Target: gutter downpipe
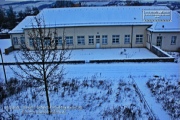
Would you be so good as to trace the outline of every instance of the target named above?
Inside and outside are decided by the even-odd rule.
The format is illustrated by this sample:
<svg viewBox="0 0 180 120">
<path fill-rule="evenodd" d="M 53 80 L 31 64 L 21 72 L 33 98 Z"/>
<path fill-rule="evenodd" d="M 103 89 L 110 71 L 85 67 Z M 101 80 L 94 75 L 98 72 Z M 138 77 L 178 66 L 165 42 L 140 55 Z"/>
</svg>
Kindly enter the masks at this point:
<svg viewBox="0 0 180 120">
<path fill-rule="evenodd" d="M 152 31 L 150 31 L 151 38 L 150 41 L 150 50 L 151 52 L 152 44 Z"/>
<path fill-rule="evenodd" d="M 132 47 L 133 42 L 132 44 L 133 41 L 133 30 L 134 26 L 132 24 L 131 29 L 131 49 Z"/>
</svg>

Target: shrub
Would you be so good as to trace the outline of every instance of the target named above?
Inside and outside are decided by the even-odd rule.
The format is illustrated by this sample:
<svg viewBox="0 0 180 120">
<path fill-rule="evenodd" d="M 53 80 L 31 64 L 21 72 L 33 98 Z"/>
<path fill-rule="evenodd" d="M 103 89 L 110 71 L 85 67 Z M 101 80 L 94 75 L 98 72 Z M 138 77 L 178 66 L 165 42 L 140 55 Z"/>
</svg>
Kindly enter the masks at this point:
<svg viewBox="0 0 180 120">
<path fill-rule="evenodd" d="M 10 78 L 7 83 L 8 84 L 2 83 L 0 83 L 0 103 L 2 103 L 4 99 L 13 95 L 19 93 L 26 88 L 30 86 L 31 83 L 29 83 L 26 81 L 21 81 L 16 78 Z"/>
</svg>

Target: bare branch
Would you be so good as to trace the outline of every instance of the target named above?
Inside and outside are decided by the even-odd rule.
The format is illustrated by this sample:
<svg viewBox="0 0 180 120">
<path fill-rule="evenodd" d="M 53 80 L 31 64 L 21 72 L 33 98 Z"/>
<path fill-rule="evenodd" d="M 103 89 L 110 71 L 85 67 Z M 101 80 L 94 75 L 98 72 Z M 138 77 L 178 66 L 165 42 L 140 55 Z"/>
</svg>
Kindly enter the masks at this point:
<svg viewBox="0 0 180 120">
<path fill-rule="evenodd" d="M 51 114 L 49 96 L 49 88 L 53 86 L 57 86 L 59 84 L 63 77 L 64 73 L 64 68 L 59 69 L 60 66 L 63 61 L 65 61 L 70 58 L 71 52 L 71 50 L 69 53 L 69 46 L 66 46 L 65 33 L 65 28 L 63 28 L 62 39 L 62 45 L 57 44 L 56 37 L 58 37 L 57 28 L 47 28 L 46 25 L 45 21 L 43 17 L 34 17 L 34 21 L 33 19 L 31 24 L 32 28 L 26 31 L 30 40 L 30 42 L 28 46 L 27 44 L 21 45 L 21 51 L 14 57 L 17 64 L 18 69 L 20 69 L 22 73 L 20 73 L 14 69 L 15 68 L 10 67 L 14 72 L 16 75 L 23 79 L 27 79 L 31 81 L 36 81 L 36 82 L 44 85 L 49 114 Z M 29 62 L 30 63 L 36 63 L 41 62 L 38 64 L 22 64 L 24 65 L 19 64 L 20 59 L 23 63 Z M 58 46 L 62 50 L 57 50 Z"/>
</svg>

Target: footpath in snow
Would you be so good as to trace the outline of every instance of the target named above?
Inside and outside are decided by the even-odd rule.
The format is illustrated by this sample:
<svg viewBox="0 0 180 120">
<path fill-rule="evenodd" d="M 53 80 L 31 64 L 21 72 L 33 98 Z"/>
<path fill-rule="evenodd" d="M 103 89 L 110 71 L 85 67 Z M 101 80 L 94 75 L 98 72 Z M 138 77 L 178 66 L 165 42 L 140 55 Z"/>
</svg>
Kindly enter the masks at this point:
<svg viewBox="0 0 180 120">
<path fill-rule="evenodd" d="M 141 91 L 141 92 L 143 95 L 148 104 L 152 111 L 158 119 L 163 120 L 170 120 L 170 116 L 168 115 L 166 111 L 163 110 L 165 109 L 163 109 L 161 104 L 157 103 L 157 102 L 153 96 L 152 95 L 152 94 L 149 89 L 148 89 L 146 84 L 148 80 L 148 78 L 144 79 L 140 78 L 138 79 L 139 78 L 135 79 L 135 81 Z"/>
</svg>

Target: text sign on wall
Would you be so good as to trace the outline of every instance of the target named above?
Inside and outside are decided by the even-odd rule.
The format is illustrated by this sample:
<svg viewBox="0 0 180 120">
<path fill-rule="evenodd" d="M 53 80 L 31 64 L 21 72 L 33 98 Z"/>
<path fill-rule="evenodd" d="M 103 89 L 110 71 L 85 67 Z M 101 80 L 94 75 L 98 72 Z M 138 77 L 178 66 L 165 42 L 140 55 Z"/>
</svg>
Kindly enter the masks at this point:
<svg viewBox="0 0 180 120">
<path fill-rule="evenodd" d="M 143 10 L 143 20 L 146 22 L 171 22 L 172 18 L 172 11 L 170 10 Z"/>
</svg>

